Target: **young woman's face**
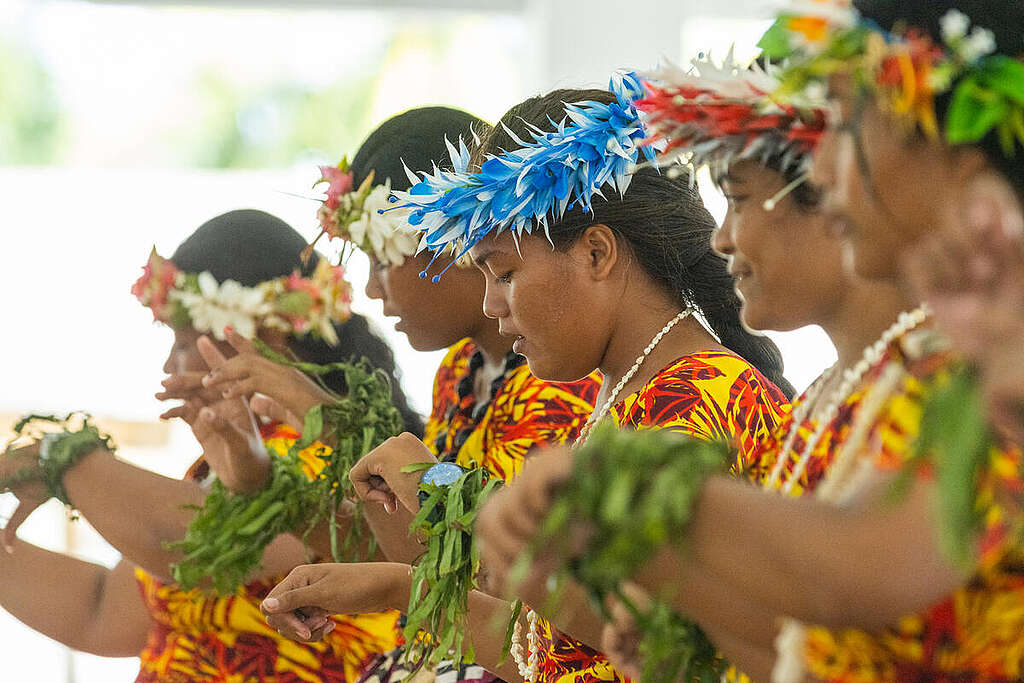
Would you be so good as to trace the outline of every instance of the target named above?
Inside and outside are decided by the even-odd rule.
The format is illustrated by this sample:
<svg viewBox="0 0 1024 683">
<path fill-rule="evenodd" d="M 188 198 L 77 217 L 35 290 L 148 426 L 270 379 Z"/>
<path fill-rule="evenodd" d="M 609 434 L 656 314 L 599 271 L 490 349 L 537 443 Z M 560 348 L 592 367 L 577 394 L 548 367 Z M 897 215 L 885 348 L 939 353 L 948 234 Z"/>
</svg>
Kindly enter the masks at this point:
<svg viewBox="0 0 1024 683">
<path fill-rule="evenodd" d="M 824 219 L 819 211 L 798 206 L 792 193 L 782 199 L 772 211 L 764 209 L 764 202 L 778 193 L 788 183 L 782 174 L 753 161 L 733 164 L 721 187 L 729 201 L 729 209 L 722 226 L 713 237 L 713 249 L 728 258 L 737 293 L 743 301 L 742 315 L 746 326 L 756 330 L 789 330 L 826 320 L 843 297 L 845 277 L 842 270 L 842 250 L 839 241 L 826 233 Z"/>
<path fill-rule="evenodd" d="M 429 265 L 430 255 L 425 253 L 414 257 L 407 257 L 401 266 L 387 266 L 370 256 L 370 273 L 365 290 L 367 297 L 383 301 L 383 313 L 387 316 L 399 317 L 394 329 L 405 333 L 412 347 L 422 352 L 446 348 L 476 333 L 483 319 L 481 308 L 484 286 L 479 274 L 475 269 L 452 266 L 436 284 L 418 275 Z M 448 264 L 448 260 L 441 258 L 431 267 L 431 274 L 439 272 Z"/>
<path fill-rule="evenodd" d="M 539 378 L 551 381 L 573 381 L 583 378 L 600 365 L 607 338 L 609 300 L 602 293 L 605 287 L 595 286 L 588 276 L 586 249 L 581 240 L 566 250 L 555 250 L 542 235 L 525 235 L 519 239 L 518 249 L 509 231 L 494 237 L 484 239 L 470 251 L 478 267 L 485 275 L 484 314 L 497 320 L 502 334 L 515 339 L 512 350 L 526 357 L 532 373 Z"/>
<path fill-rule="evenodd" d="M 837 120 L 815 152 L 813 180 L 825 189 L 824 210 L 829 231 L 841 237 L 850 249 L 850 263 L 858 275 L 870 280 L 896 280 L 900 255 L 913 245 L 952 208 L 960 190 L 948 154 L 941 145 L 917 139 L 909 139 L 900 123 L 880 110 L 873 102 L 859 94 L 847 80 L 836 78 L 832 84 L 833 99 L 838 106 Z"/>
</svg>

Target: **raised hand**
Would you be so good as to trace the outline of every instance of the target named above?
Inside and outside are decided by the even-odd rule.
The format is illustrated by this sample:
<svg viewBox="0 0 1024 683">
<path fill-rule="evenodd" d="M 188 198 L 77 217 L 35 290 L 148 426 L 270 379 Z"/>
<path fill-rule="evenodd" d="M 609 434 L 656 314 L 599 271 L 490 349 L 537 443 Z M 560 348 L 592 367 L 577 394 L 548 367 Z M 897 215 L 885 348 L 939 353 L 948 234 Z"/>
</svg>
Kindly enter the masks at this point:
<svg viewBox="0 0 1024 683">
<path fill-rule="evenodd" d="M 297 566 L 268 595 L 261 604 L 261 609 L 270 626 L 286 637 L 307 642 L 320 640 L 335 627 L 329 616 L 335 614 L 362 614 L 394 609 L 404 609 L 408 603 L 410 587 L 410 566 L 398 563 L 324 563 Z"/>
<path fill-rule="evenodd" d="M 1024 338 L 1024 239 L 1019 212 L 990 197 L 981 197 L 968 209 L 961 225 L 945 226 L 928 235 L 903 262 L 904 273 L 923 299 L 931 305 L 938 326 L 949 336 L 958 351 L 978 368 L 992 423 L 1005 435 L 1018 442 L 1024 439 L 1024 365 L 1020 361 L 1019 347 Z"/>
<path fill-rule="evenodd" d="M 0 482 L 9 482 L 6 486 L 0 485 L 0 492 L 13 494 L 18 500 L 18 506 L 4 524 L 2 540 L 6 552 L 12 552 L 16 539 L 17 530 L 33 511 L 49 500 L 50 496 L 42 480 L 42 473 L 38 465 L 40 443 L 34 443 L 27 446 L 9 451 L 0 457 Z"/>
<path fill-rule="evenodd" d="M 252 341 L 246 339 L 228 327 L 225 331 L 226 339 L 238 354 L 230 359 L 225 359 L 207 337 L 201 337 L 197 343 L 200 352 L 212 370 L 202 381 L 206 388 L 219 390 L 225 398 L 243 398 L 247 400 L 255 394 L 261 394 L 272 398 L 285 412 L 281 414 L 292 427 L 301 430 L 306 413 L 314 406 L 332 402 L 333 396 L 300 371 L 271 361 L 259 353 Z"/>
<path fill-rule="evenodd" d="M 422 463 L 437 463 L 436 458 L 418 438 L 409 433 L 403 433 L 386 441 L 361 459 L 351 470 L 349 475 L 358 496 L 364 501 L 379 503 L 389 512 L 396 512 L 399 504 L 414 514 L 419 510 L 418 490 L 423 471 L 403 472 L 404 466 Z"/>
</svg>

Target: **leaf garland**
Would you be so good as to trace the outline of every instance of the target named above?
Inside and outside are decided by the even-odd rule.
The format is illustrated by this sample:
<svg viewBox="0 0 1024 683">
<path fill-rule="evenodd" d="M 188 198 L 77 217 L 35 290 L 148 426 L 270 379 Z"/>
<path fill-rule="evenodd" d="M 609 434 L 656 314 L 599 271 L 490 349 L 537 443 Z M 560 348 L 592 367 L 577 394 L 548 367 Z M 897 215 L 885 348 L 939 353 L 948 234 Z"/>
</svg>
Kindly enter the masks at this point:
<svg viewBox="0 0 1024 683">
<path fill-rule="evenodd" d="M 83 457 L 98 448 L 103 448 L 114 454 L 116 448 L 111 437 L 99 430 L 88 413 L 72 412 L 63 417 L 46 414 L 29 414 L 20 419 L 13 427 L 13 434 L 0 457 L 14 450 L 16 441 L 25 438 L 30 438 L 40 443 L 40 449 L 35 468 L 22 470 L 5 479 L 0 480 L 0 491 L 31 481 L 41 481 L 50 496 L 60 501 L 70 510 L 72 505 L 63 485 L 63 478 L 66 472 Z M 61 431 L 53 431 L 54 427 Z"/>
<path fill-rule="evenodd" d="M 586 443 L 575 453 L 572 477 L 554 503 L 529 553 L 519 561 L 514 573 L 524 577 L 531 560 L 553 544 L 565 544 L 572 535 L 575 520 L 587 520 L 589 537 L 585 550 L 563 568 L 562 579 L 572 577 L 588 590 L 596 608 L 609 618 L 605 598 L 615 596 L 633 612 L 642 636 L 640 650 L 645 659 L 644 683 L 673 683 L 678 680 L 717 681 L 729 666 L 697 624 L 684 617 L 656 597 L 648 609 L 640 609 L 623 593 L 621 586 L 666 543 L 683 547 L 694 504 L 707 477 L 727 469 L 732 451 L 726 444 L 691 439 L 665 430 L 620 431 L 610 420 L 597 425 Z"/>
<path fill-rule="evenodd" d="M 172 566 L 172 578 L 185 590 L 193 589 L 209 578 L 218 594 L 229 595 L 244 583 L 249 573 L 260 566 L 264 550 L 277 536 L 294 531 L 309 523 L 311 512 L 320 506 L 319 489 L 311 483 L 303 471 L 299 459 L 289 454 L 283 457 L 272 457 L 270 484 L 260 492 L 250 495 L 232 493 L 216 478 L 203 505 L 193 508 L 197 511 L 183 540 L 167 545 L 169 549 L 181 550 L 184 559 Z"/>
<path fill-rule="evenodd" d="M 259 566 L 265 547 L 279 534 L 301 531 L 304 539 L 321 520 L 328 519 L 332 557 L 336 562 L 359 561 L 362 542 L 366 535 L 359 502 L 355 503 L 346 538 L 339 539 L 338 510 L 343 500 L 355 498 L 348 472 L 357 461 L 388 438 L 402 432 L 402 419 L 392 400 L 389 376 L 365 361 L 319 364 L 293 361 L 273 351 L 259 340 L 254 340 L 258 350 L 270 360 L 299 370 L 316 379 L 334 372 L 344 372 L 347 391 L 345 397 L 333 393 L 334 402 L 313 407 L 305 417 L 303 433 L 283 457 L 273 457 L 270 482 L 263 491 L 250 495 L 232 493 L 217 480 L 190 525 L 184 540 L 168 546 L 182 550 L 186 556 L 172 568 L 174 580 L 188 590 L 210 576 L 218 593 L 229 593 L 243 583 L 246 575 Z M 319 441 L 331 442 L 330 453 L 324 448 L 325 467 L 313 482 L 303 473 L 299 453 Z M 371 554 L 374 547 L 372 534 L 369 538 Z"/>
<path fill-rule="evenodd" d="M 491 478 L 486 468 L 476 468 L 467 471 L 456 481 L 449 485 L 421 484 L 421 507 L 410 527 L 410 534 L 423 534 L 426 551 L 413 565 L 410 599 L 404 633 L 406 642 L 413 643 L 405 655 L 419 667 L 425 664 L 435 665 L 444 659 L 473 661 L 475 656 L 471 642 L 466 642 L 465 636 L 469 631 L 467 619 L 469 593 L 477 587 L 476 576 L 479 569 L 479 552 L 472 534 L 472 527 L 483 504 L 502 483 L 501 478 Z M 415 465 L 402 469 L 407 472 L 424 468 Z M 427 633 L 428 637 L 416 637 L 421 630 Z"/>
</svg>

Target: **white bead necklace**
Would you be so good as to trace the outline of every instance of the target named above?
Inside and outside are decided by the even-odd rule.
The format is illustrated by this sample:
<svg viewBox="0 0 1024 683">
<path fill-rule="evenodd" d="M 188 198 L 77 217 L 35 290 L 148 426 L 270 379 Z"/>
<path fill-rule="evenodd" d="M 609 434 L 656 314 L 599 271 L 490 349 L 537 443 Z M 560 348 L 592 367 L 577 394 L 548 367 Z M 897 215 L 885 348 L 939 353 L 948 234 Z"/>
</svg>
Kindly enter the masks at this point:
<svg viewBox="0 0 1024 683">
<path fill-rule="evenodd" d="M 905 374 L 904 363 L 890 360 L 883 368 L 877 380 L 864 396 L 847 438 L 839 450 L 824 480 L 814 492 L 815 499 L 839 505 L 845 504 L 869 477 L 871 462 L 858 457 L 872 427 L 893 392 L 897 389 Z M 806 639 L 806 630 L 802 623 L 794 619 L 786 618 L 774 643 L 777 655 L 771 676 L 771 683 L 798 683 L 806 678 L 803 656 Z M 866 372 L 880 362 L 889 344 L 907 334 L 926 320 L 931 313 L 925 304 L 909 313 L 901 313 L 895 324 L 887 330 L 877 342 L 866 349 L 862 360 L 844 375 L 844 380 L 857 375 L 856 381 L 851 381 L 847 392 L 852 391 Z M 830 423 L 836 416 L 830 412 L 827 419 L 822 419 L 815 432 L 814 445 L 804 451 L 783 491 L 789 492 L 802 475 L 811 452 L 823 432 L 821 427 Z M 784 463 L 787 454 L 783 453 L 772 474 L 781 473 L 780 463 Z M 837 412 L 839 401 L 845 400 L 845 395 L 833 396 L 833 403 Z M 795 422 L 789 429 L 798 432 L 800 423 Z M 771 488 L 773 481 L 766 482 L 766 488 Z"/>
<path fill-rule="evenodd" d="M 620 392 L 638 371 L 646 359 L 667 333 L 682 320 L 691 314 L 691 309 L 687 308 L 673 318 L 655 335 L 631 367 L 622 377 L 610 393 L 608 398 L 599 410 L 591 414 L 574 443 L 573 448 L 578 447 L 585 443 L 594 425 L 606 416 L 614 405 Z"/>
<path fill-rule="evenodd" d="M 803 475 L 819 442 L 838 413 L 842 403 L 854 390 L 868 371 L 879 363 L 892 342 L 906 334 L 924 322 L 929 314 L 927 307 L 923 305 L 910 312 L 901 312 L 894 323 L 882 333 L 879 339 L 865 349 L 859 361 L 853 366 L 843 371 L 843 380 L 831 393 L 823 411 L 817 411 L 817 404 L 826 387 L 831 384 L 837 367 L 830 368 L 809 392 L 806 401 L 796 409 L 783 447 L 764 487 L 770 490 L 780 481 L 784 467 L 789 458 L 801 425 L 812 412 L 817 414 L 816 428 L 801 451 L 789 479 L 782 486 L 781 493 L 790 494 Z"/>
<path fill-rule="evenodd" d="M 573 445 L 573 450 L 585 443 L 594 425 L 606 416 L 614 405 L 623 388 L 630 381 L 663 338 L 672 328 L 691 313 L 691 309 L 687 308 L 670 320 L 652 339 L 631 367 L 617 383 L 600 409 L 591 414 Z M 533 683 L 539 672 L 539 648 L 537 647 L 539 639 L 538 626 L 539 616 L 532 608 L 527 611 L 528 630 L 527 635 L 527 648 L 528 656 L 524 656 L 521 634 L 521 623 L 517 620 L 514 629 L 509 652 L 517 666 L 520 676 L 528 683 Z"/>
</svg>

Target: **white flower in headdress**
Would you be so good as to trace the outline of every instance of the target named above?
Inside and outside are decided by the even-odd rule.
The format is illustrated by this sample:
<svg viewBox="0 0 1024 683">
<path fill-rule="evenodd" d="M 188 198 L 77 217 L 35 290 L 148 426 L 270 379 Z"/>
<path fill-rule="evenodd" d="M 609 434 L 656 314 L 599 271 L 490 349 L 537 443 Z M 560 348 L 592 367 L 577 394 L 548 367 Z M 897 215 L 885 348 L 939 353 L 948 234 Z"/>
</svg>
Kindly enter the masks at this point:
<svg viewBox="0 0 1024 683">
<path fill-rule="evenodd" d="M 407 257 L 415 255 L 419 244 L 419 234 L 410 227 L 407 220 L 408 210 L 391 210 L 381 213 L 382 209 L 392 209 L 388 198 L 390 194 L 390 180 L 383 184 L 376 186 L 364 201 L 362 216 L 350 224 L 348 229 L 351 241 L 375 256 L 378 260 L 387 265 L 401 265 Z"/>
<path fill-rule="evenodd" d="M 966 37 L 971 22 L 967 16 L 962 12 L 956 9 L 951 9 L 940 20 L 941 33 L 944 41 L 949 43 Z"/>
<path fill-rule="evenodd" d="M 236 281 L 228 279 L 219 284 L 209 271 L 198 274 L 198 292 L 176 290 L 171 293 L 172 298 L 181 302 L 187 310 L 193 327 L 198 331 L 204 333 L 211 333 L 218 339 L 224 340 L 224 329 L 230 326 L 243 337 L 251 339 L 256 335 L 258 321 L 271 312 L 271 306 L 267 303 L 266 294 L 263 289 L 245 287 Z"/>
</svg>

